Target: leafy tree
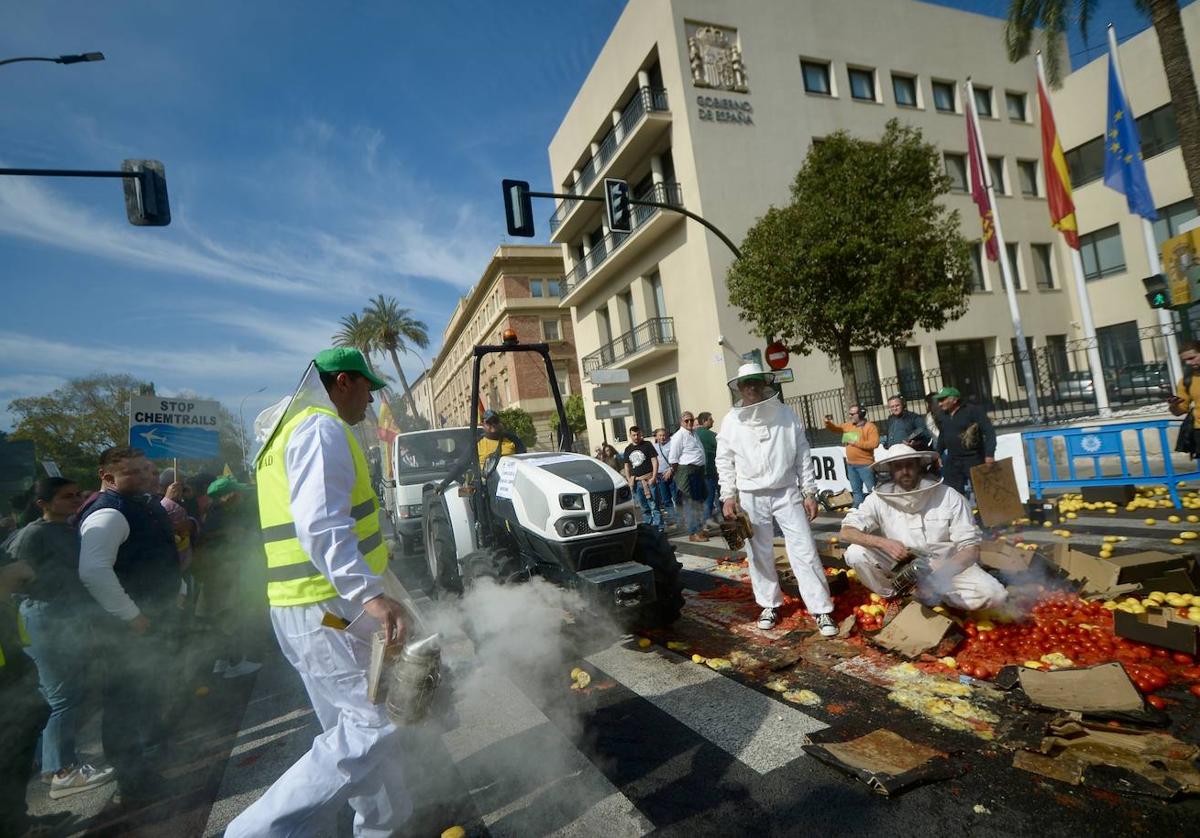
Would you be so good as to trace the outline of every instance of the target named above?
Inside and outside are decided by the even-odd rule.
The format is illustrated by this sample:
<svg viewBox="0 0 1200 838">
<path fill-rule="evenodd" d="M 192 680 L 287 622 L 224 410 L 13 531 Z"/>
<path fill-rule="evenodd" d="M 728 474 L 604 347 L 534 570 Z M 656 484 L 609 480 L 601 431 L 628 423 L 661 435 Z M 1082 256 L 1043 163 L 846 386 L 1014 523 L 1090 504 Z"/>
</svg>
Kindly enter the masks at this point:
<svg viewBox="0 0 1200 838">
<path fill-rule="evenodd" d="M 568 426 L 576 438 L 587 430 L 587 420 L 582 396 L 578 394 L 573 394 L 564 401 L 564 411 L 566 415 Z M 550 428 L 557 435 L 559 424 L 559 416 L 555 411 L 550 418 Z"/>
<path fill-rule="evenodd" d="M 838 360 L 847 404 L 858 401 L 851 349 L 871 350 L 907 342 L 916 327 L 934 331 L 965 313 L 971 286 L 970 248 L 959 232 L 959 213 L 947 209 L 938 199 L 950 189 L 936 147 L 924 142 L 919 131 L 892 119 L 878 141 L 866 141 L 839 131 L 813 147 L 791 185 L 792 202 L 784 207 L 771 207 L 748 232 L 741 248 L 744 256 L 728 269 L 729 300 L 763 338 L 782 340 L 791 351 L 806 355 L 817 349 Z"/>
<path fill-rule="evenodd" d="M 517 437 L 528 447 L 533 447 L 537 441 L 537 433 L 531 415 L 517 406 L 497 411 L 505 430 Z"/>
<path fill-rule="evenodd" d="M 1200 196 L 1200 99 L 1180 13 L 1180 0 L 1133 0 L 1136 8 L 1149 17 L 1155 29 L 1177 123 L 1181 149 L 1193 196 Z M 1010 0 L 1005 35 L 1008 57 L 1014 62 L 1028 56 L 1033 45 L 1035 32 L 1040 29 L 1042 33 L 1040 48 L 1043 52 L 1048 80 L 1057 86 L 1063 74 L 1062 57 L 1062 41 L 1073 16 L 1077 19 L 1080 30 L 1086 37 L 1088 24 L 1099 5 L 1099 0 Z"/>
<path fill-rule="evenodd" d="M 363 314 L 371 339 L 371 347 L 389 354 L 403 390 L 409 410 L 415 418 L 418 414 L 417 407 L 398 357 L 398 352 L 409 351 L 409 344 L 424 349 L 429 345 L 428 328 L 425 323 L 412 317 L 409 309 L 400 307 L 395 299 L 381 294 L 371 300 Z"/>
</svg>

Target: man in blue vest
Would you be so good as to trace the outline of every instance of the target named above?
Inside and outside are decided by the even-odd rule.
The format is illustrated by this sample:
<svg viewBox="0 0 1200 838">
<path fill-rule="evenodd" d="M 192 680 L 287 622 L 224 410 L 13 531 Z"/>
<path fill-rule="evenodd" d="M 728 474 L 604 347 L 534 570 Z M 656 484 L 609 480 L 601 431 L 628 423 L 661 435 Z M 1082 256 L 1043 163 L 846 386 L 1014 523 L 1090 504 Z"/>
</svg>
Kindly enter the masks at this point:
<svg viewBox="0 0 1200 838">
<path fill-rule="evenodd" d="M 374 391 L 384 386 L 357 349 L 339 348 L 319 352 L 298 391 L 280 412 L 257 460 L 259 511 L 267 563 L 267 590 L 273 626 L 282 651 L 300 675 L 323 730 L 309 750 L 227 828 L 226 838 L 267 838 L 314 834 L 323 820 L 348 801 L 355 811 L 354 834 L 371 838 L 395 835 L 413 810 L 405 782 L 397 729 L 380 706 L 367 701 L 371 631 L 382 627 L 390 639 L 399 640 L 405 631 L 403 606 L 383 593 L 382 579 L 388 556 L 380 528 L 379 507 L 367 462 L 351 428 L 364 419 Z"/>
<path fill-rule="evenodd" d="M 181 590 L 181 575 L 172 524 L 161 504 L 150 501 L 150 492 L 156 488 L 155 473 L 142 451 L 122 446 L 103 451 L 99 463 L 101 490 L 80 512 L 79 578 L 109 618 L 96 629 L 107 649 L 102 696 L 103 721 L 102 738 L 105 754 L 116 770 L 120 801 L 128 807 L 150 803 L 161 794 L 161 777 L 154 762 L 165 737 L 164 713 L 175 651 L 174 633 L 180 613 L 176 603 Z"/>
</svg>

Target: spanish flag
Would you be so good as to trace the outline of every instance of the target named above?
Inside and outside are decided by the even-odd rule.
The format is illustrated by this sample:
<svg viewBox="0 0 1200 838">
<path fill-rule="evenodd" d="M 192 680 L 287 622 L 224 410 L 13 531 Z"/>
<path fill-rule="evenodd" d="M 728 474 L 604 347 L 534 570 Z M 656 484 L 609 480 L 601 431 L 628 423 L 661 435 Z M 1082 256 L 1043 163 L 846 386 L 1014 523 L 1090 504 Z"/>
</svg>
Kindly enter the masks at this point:
<svg viewBox="0 0 1200 838">
<path fill-rule="evenodd" d="M 1058 136 L 1050 104 L 1043 71 L 1039 60 L 1038 65 L 1038 92 L 1043 153 L 1043 163 L 1046 191 L 1052 226 L 1062 232 L 1068 244 L 1076 250 L 1080 248 L 1077 223 L 1068 168 L 1062 146 Z"/>
</svg>

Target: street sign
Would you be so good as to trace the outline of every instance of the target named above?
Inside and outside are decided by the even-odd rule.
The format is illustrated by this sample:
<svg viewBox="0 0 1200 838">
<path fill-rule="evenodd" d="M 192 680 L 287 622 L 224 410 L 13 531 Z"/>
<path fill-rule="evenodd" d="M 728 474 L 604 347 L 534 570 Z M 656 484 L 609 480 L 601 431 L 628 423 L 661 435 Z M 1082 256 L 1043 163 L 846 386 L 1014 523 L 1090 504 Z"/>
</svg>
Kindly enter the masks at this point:
<svg viewBox="0 0 1200 838">
<path fill-rule="evenodd" d="M 610 230 L 614 232 L 631 233 L 633 228 L 632 212 L 629 195 L 629 186 L 627 181 L 614 178 L 604 178 L 604 193 L 607 216 Z"/>
<path fill-rule="evenodd" d="M 217 457 L 219 450 L 219 416 L 220 406 L 218 402 L 183 398 L 152 396 L 133 396 L 130 400 L 130 426 L 129 443 L 131 447 L 141 450 L 151 459 L 181 458 L 186 459 L 208 459 Z"/>
<path fill-rule="evenodd" d="M 606 401 L 622 401 L 631 397 L 631 389 L 628 383 L 618 384 L 595 387 L 592 393 L 593 400 L 597 402 Z"/>
<path fill-rule="evenodd" d="M 633 409 L 631 404 L 622 402 L 597 405 L 595 409 L 595 415 L 597 420 L 631 417 L 633 414 Z"/>
<path fill-rule="evenodd" d="M 781 370 L 787 366 L 789 359 L 789 353 L 785 345 L 782 342 L 776 341 L 767 346 L 765 354 L 767 363 L 770 369 L 775 370 Z"/>
<path fill-rule="evenodd" d="M 593 370 L 590 374 L 590 378 L 593 384 L 600 385 L 628 383 L 630 380 L 630 375 L 628 369 L 608 369 L 603 368 Z"/>
<path fill-rule="evenodd" d="M 790 383 L 794 381 L 794 372 L 790 369 L 780 369 L 774 371 L 775 383 L 779 384 L 784 383 Z"/>
<path fill-rule="evenodd" d="M 535 235 L 529 182 L 524 181 L 504 179 L 502 185 L 504 200 L 507 230 L 510 236 L 531 237 Z"/>
</svg>

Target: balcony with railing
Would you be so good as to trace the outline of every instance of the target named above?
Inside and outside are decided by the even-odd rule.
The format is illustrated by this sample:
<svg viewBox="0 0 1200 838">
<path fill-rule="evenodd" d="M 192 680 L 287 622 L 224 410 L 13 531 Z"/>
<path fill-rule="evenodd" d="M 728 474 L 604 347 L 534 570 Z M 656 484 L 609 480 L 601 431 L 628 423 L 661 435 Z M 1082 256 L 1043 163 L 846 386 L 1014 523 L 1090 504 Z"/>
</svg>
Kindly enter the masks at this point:
<svg viewBox="0 0 1200 838">
<path fill-rule="evenodd" d="M 676 348 L 676 340 L 673 327 L 673 318 L 667 317 L 647 320 L 582 359 L 583 376 L 589 377 L 592 371 L 602 368 L 625 367 Z"/>
<path fill-rule="evenodd" d="M 641 245 L 632 242 L 645 242 L 653 239 L 650 229 L 665 226 L 682 218 L 680 214 L 651 206 L 635 205 L 632 209 L 633 226 L 630 233 L 611 232 L 598 241 L 564 278 L 561 285 L 561 307 L 570 307 L 580 298 L 576 293 L 587 281 L 600 273 L 607 273 L 625 262 L 641 249 Z M 683 207 L 680 185 L 672 182 L 655 184 L 649 192 L 636 196 L 634 200 L 647 200 L 679 207 Z"/>
<path fill-rule="evenodd" d="M 570 190 L 573 194 L 587 195 L 600 184 L 603 175 L 619 157 L 623 159 L 645 154 L 669 122 L 666 89 L 641 87 L 623 110 L 618 121 L 600 141 L 597 153 L 582 166 L 580 179 Z M 558 205 L 548 221 L 552 240 L 561 242 L 573 237 L 569 222 L 580 204 L 585 202 L 573 199 L 564 199 Z"/>
</svg>

